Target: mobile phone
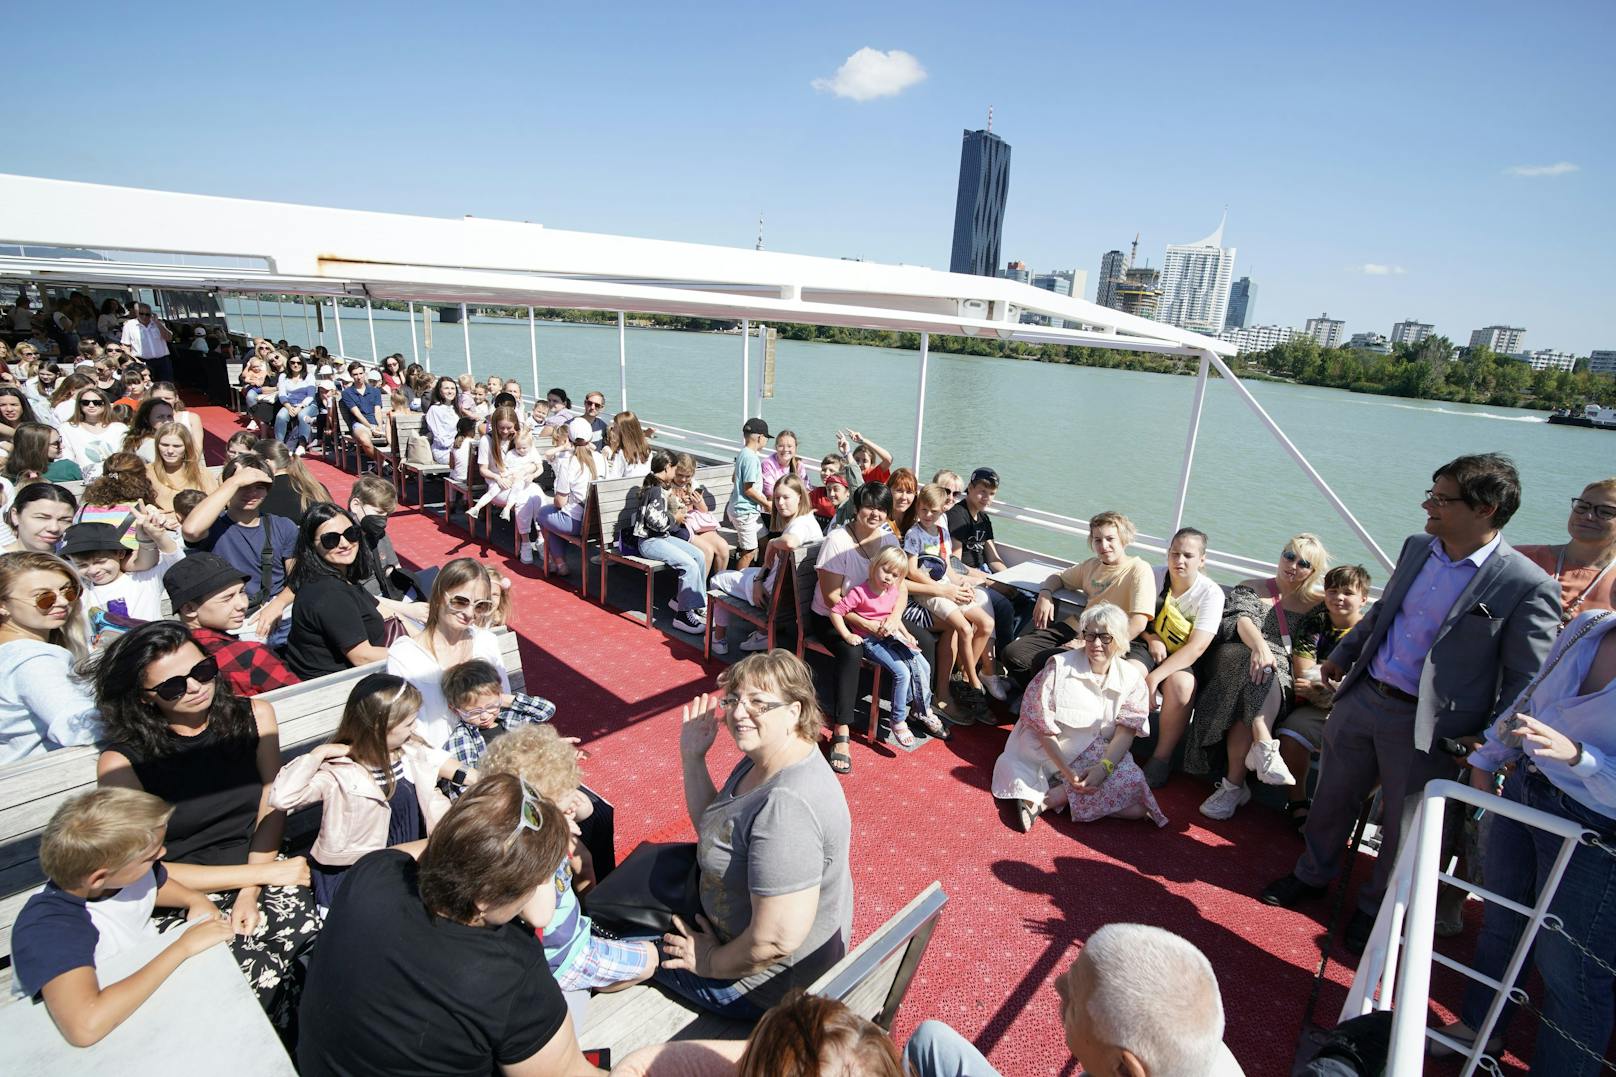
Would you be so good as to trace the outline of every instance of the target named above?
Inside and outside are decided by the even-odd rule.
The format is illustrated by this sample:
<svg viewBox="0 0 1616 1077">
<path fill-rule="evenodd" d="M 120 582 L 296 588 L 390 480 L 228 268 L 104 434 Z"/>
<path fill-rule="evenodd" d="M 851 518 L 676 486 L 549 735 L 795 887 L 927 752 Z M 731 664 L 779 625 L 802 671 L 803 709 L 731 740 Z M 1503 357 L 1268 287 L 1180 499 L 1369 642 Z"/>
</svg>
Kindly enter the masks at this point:
<svg viewBox="0 0 1616 1077">
<path fill-rule="evenodd" d="M 596 1049 L 587 1049 L 582 1052 L 587 1062 L 599 1068 L 609 1070 L 612 1066 L 612 1053 L 610 1048 L 598 1048 Z"/>
</svg>

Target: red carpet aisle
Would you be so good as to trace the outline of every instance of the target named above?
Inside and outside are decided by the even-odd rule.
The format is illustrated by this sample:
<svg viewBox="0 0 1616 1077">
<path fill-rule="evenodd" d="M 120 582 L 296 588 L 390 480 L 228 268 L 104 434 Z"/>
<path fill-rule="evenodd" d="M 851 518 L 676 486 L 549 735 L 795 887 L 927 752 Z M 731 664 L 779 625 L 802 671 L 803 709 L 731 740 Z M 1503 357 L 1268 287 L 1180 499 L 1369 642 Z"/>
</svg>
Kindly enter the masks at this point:
<svg viewBox="0 0 1616 1077">
<path fill-rule="evenodd" d="M 919 1020 L 940 1018 L 972 1038 L 1007 1077 L 1072 1073 L 1052 980 L 1074 960 L 1080 941 L 1104 923 L 1125 920 L 1155 924 L 1182 934 L 1202 948 L 1217 970 L 1228 1018 L 1227 1042 L 1248 1075 L 1287 1074 L 1317 959 L 1321 923 L 1309 915 L 1266 908 L 1253 897 L 1263 884 L 1291 868 L 1301 843 L 1277 815 L 1253 804 L 1227 823 L 1209 823 L 1196 810 L 1208 788 L 1181 775 L 1158 797 L 1172 824 L 1162 831 L 1143 821 L 1076 825 L 1059 816 L 1022 835 L 1004 826 L 986 789 L 991 768 L 1008 730 L 977 727 L 909 754 L 854 741 L 854 773 L 845 784 L 854 822 L 855 934 L 861 939 L 936 878 L 950 900 L 894 1030 L 900 1046 Z M 677 743 L 680 705 L 712 686 L 719 667 L 703 665 L 699 650 L 628 621 L 491 547 L 488 559 L 514 580 L 512 628 L 520 634 L 528 687 L 558 703 L 557 727 L 588 746 L 587 778 L 617 805 L 619 856 L 643 840 L 693 839 L 683 806 Z M 405 507 L 388 525 L 401 556 L 418 565 L 440 565 L 455 556 L 481 556 L 482 545 L 426 513 Z M 222 409 L 202 408 L 210 433 L 209 461 L 222 457 L 222 439 L 238 427 Z M 1318 1013 L 1332 1023 L 1350 976 L 1335 964 Z M 343 504 L 354 477 L 310 458 L 310 468 Z M 722 737 L 712 760 L 718 781 L 738 757 Z M 1453 998 L 1451 977 L 1439 995 Z M 1450 953 L 1469 954 L 1464 939 Z"/>
</svg>

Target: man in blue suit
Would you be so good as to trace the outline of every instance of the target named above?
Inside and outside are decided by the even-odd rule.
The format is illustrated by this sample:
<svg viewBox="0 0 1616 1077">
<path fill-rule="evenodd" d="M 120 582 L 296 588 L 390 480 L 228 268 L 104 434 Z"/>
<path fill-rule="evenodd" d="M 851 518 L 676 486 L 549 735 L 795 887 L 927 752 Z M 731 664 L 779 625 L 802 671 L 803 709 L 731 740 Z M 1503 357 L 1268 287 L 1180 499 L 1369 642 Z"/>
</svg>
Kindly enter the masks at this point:
<svg viewBox="0 0 1616 1077">
<path fill-rule="evenodd" d="M 1378 782 L 1382 790 L 1382 842 L 1372 878 L 1358 893 L 1358 910 L 1346 930 L 1346 946 L 1357 952 L 1365 944 L 1397 857 L 1405 814 L 1430 780 L 1455 777 L 1460 760 L 1442 749 L 1443 742 L 1476 735 L 1513 702 L 1539 669 L 1559 629 L 1559 584 L 1505 542 L 1499 533 L 1520 505 L 1520 482 L 1514 464 L 1501 453 L 1461 456 L 1436 471 L 1425 499 L 1425 534 L 1408 537 L 1381 599 L 1321 665 L 1321 676 L 1335 688 L 1335 703 L 1326 727 L 1319 782 L 1304 832 L 1306 848 L 1292 873 L 1270 884 L 1260 896 L 1267 904 L 1289 907 L 1305 898 L 1320 896 L 1340 870 L 1359 807 Z"/>
</svg>

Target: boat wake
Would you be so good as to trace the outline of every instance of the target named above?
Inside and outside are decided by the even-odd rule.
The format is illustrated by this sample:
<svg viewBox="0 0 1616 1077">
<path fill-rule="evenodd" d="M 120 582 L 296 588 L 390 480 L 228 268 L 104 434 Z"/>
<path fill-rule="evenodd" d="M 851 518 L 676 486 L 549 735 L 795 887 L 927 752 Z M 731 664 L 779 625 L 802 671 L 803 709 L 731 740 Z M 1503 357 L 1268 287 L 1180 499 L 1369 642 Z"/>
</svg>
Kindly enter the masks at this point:
<svg viewBox="0 0 1616 1077">
<path fill-rule="evenodd" d="M 1425 412 L 1509 422 L 1547 424 L 1547 418 L 1537 415 L 1509 415 L 1480 411 L 1461 410 L 1440 405 L 1415 405 L 1382 400 L 1355 400 L 1350 403 L 1366 406 Z"/>
</svg>

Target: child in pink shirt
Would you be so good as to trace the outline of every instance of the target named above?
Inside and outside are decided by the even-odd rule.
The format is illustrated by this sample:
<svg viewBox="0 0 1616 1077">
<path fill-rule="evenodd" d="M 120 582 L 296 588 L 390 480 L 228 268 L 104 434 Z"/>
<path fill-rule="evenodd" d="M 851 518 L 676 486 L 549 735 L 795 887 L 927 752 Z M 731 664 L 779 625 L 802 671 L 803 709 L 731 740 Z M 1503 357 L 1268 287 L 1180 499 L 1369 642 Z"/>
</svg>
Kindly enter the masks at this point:
<svg viewBox="0 0 1616 1077">
<path fill-rule="evenodd" d="M 910 631 L 892 616 L 903 596 L 901 584 L 907 573 L 908 559 L 900 546 L 888 546 L 871 559 L 868 580 L 849 589 L 830 612 L 829 621 L 848 643 L 861 646 L 865 656 L 888 670 L 892 677 L 891 727 L 895 741 L 905 749 L 914 747 L 915 739 L 906 721 L 912 707 L 917 722 L 936 721 L 931 714 L 931 670 Z"/>
</svg>

